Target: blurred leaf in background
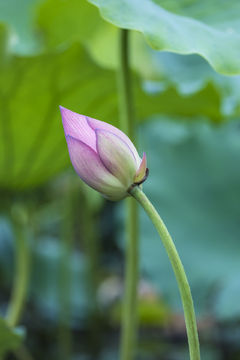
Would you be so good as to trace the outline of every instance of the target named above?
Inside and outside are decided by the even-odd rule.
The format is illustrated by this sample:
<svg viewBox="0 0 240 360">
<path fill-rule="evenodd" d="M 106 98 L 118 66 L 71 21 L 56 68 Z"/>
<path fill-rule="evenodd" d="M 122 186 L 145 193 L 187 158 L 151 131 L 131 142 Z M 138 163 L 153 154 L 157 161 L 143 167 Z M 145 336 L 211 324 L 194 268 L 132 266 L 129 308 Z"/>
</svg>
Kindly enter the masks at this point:
<svg viewBox="0 0 240 360">
<path fill-rule="evenodd" d="M 219 113 L 206 114 L 213 120 L 216 118 L 221 120 L 234 118 L 240 115 L 240 101 L 239 97 L 240 87 L 240 76 L 226 76 L 216 73 L 206 61 L 201 57 L 197 55 L 192 55 L 186 56 L 165 52 L 157 52 L 151 49 L 147 49 L 151 54 L 152 61 L 155 65 L 155 78 L 143 80 L 143 88 L 149 93 L 157 94 L 163 92 L 172 87 L 176 88 L 177 92 L 182 96 L 188 99 L 190 95 L 196 94 L 195 95 L 201 105 L 203 105 L 203 101 L 201 101 L 200 94 L 203 93 L 207 94 L 207 88 L 208 90 L 208 95 L 206 98 L 213 108 L 215 98 L 215 107 L 219 109 Z M 200 108 L 198 112 L 203 114 Z M 191 104 L 191 100 L 189 99 L 189 105 Z"/>
<path fill-rule="evenodd" d="M 90 2 L 96 5 L 100 10 L 101 16 L 109 22 L 119 27 L 142 32 L 148 43 L 156 50 L 168 51 L 183 54 L 198 54 L 204 57 L 217 72 L 227 75 L 236 75 L 240 73 L 240 66 L 238 61 L 240 54 L 239 46 L 240 42 L 239 27 L 239 14 L 240 6 L 238 0 L 233 0 L 227 3 L 216 0 L 210 3 L 207 1 L 195 1 L 186 5 L 185 1 L 174 1 L 170 3 L 163 0 L 144 0 L 140 3 L 135 0 L 126 1 L 124 0 L 90 0 Z"/>
<path fill-rule="evenodd" d="M 207 121 L 201 121 L 190 123 L 183 120 L 177 122 L 171 118 L 161 117 L 140 127 L 141 148 L 146 152 L 150 171 L 148 179 L 144 185 L 144 190 L 168 226 L 180 255 L 188 277 L 198 315 L 213 310 L 216 305 L 216 313 L 218 317 L 240 318 L 239 307 L 228 305 L 236 299 L 240 297 L 239 286 L 233 286 L 240 273 L 239 261 L 240 243 L 239 237 L 240 229 L 239 219 L 240 207 L 240 170 L 239 166 L 240 158 L 240 121 L 233 121 L 217 128 Z M 174 309 L 181 309 L 181 301 L 173 272 L 157 233 L 144 212 L 141 212 L 141 268 L 144 273 L 167 299 Z M 208 299 L 215 287 L 223 292 L 218 301 L 208 308 Z"/>
<path fill-rule="evenodd" d="M 102 241 L 103 247 L 98 275 L 101 281 L 112 272 L 120 272 L 114 252 L 120 252 L 115 243 L 114 205 L 106 209 L 91 189 L 80 188 L 81 198 L 76 197 L 79 207 L 75 212 L 74 239 L 78 243 L 61 244 L 61 227 L 65 217 L 64 205 L 60 204 L 65 191 L 54 179 L 49 188 L 45 181 L 65 170 L 70 164 L 58 107 L 60 105 L 118 126 L 118 105 L 117 84 L 119 25 L 133 29 L 130 34 L 132 75 L 134 80 L 135 112 L 139 126 L 141 150 L 146 152 L 151 175 L 143 186 L 169 228 L 188 274 L 198 314 L 211 314 L 219 321 L 240 319 L 238 299 L 240 295 L 239 276 L 239 246 L 240 144 L 239 103 L 240 79 L 239 72 L 240 45 L 239 24 L 240 5 L 238 1 L 155 1 L 91 0 L 101 9 L 102 19 L 96 6 L 84 0 L 9 0 L 0 2 L 0 189 L 10 205 L 20 196 L 25 203 L 31 198 L 29 207 L 34 231 L 32 251 L 33 265 L 29 301 L 24 320 L 31 329 L 36 351 L 47 348 L 56 358 L 56 327 L 61 310 L 59 302 L 62 292 L 61 271 L 63 263 L 70 279 L 67 296 L 70 306 L 70 328 L 75 331 L 88 326 L 91 300 L 87 288 L 92 281 L 89 238 L 84 229 L 91 221 L 96 225 L 94 241 Z M 176 313 L 181 307 L 180 298 L 171 268 L 163 247 L 145 214 L 141 213 L 141 274 L 157 289 L 163 303 L 157 303 L 152 312 L 145 301 L 140 310 L 143 317 L 154 319 L 162 316 L 161 307 L 166 301 Z M 2 305 L 6 306 L 12 270 L 12 242 L 11 226 L 2 216 L 0 229 L 1 267 Z M 117 358 L 116 348 L 103 345 L 99 359 Z M 157 351 L 150 349 L 144 356 L 164 356 L 166 344 L 161 344 Z M 174 349 L 171 343 L 172 358 L 185 359 L 187 354 L 179 347 Z M 14 348 L 21 340 L 14 331 L 8 329 L 6 333 Z M 219 349 L 206 349 L 206 358 L 213 360 L 220 358 Z M 74 355 L 84 358 L 87 346 L 84 342 Z M 111 253 L 107 253 L 107 240 L 111 245 Z M 80 338 L 78 333 L 74 344 L 77 348 Z M 75 187 L 71 178 L 69 187 Z M 28 189 L 37 188 L 35 192 Z"/>
<path fill-rule="evenodd" d="M 112 104 L 116 105 L 116 97 L 115 84 L 111 80 L 114 75 L 106 71 L 102 72 L 89 60 L 79 44 L 75 44 L 65 52 L 55 52 L 33 57 L 27 57 L 9 56 L 8 61 L 1 69 L 1 113 L 2 129 L 0 133 L 0 181 L 3 188 L 17 189 L 40 184 L 70 164 L 58 107 L 62 104 L 67 107 L 101 118 L 116 120 L 116 109 Z"/>
<path fill-rule="evenodd" d="M 19 347 L 25 336 L 25 332 L 23 328 L 19 327 L 12 329 L 7 325 L 4 319 L 0 318 L 0 355 L 1 357 L 6 354 L 9 350 L 17 349 Z"/>
<path fill-rule="evenodd" d="M 56 324 L 60 315 L 60 311 L 61 301 L 60 296 L 61 292 L 60 289 L 63 285 L 61 277 L 61 263 L 64 255 L 62 252 L 61 245 L 58 240 L 58 239 L 43 237 L 37 240 L 37 244 L 33 250 L 33 260 L 34 262 L 31 287 L 31 298 L 36 307 L 44 316 L 48 320 Z M 89 311 L 87 291 L 86 278 L 87 261 L 85 255 L 80 253 L 75 250 L 75 251 L 71 253 L 68 265 L 70 272 L 70 288 L 69 299 L 71 312 L 70 313 L 70 318 L 72 322 L 80 324 L 86 320 Z"/>
<path fill-rule="evenodd" d="M 21 55 L 27 55 L 32 54 L 38 52 L 42 48 L 41 39 L 37 33 L 35 24 L 36 18 L 36 12 L 37 6 L 42 0 L 10 0 L 6 1 L 0 1 L 0 23 L 4 24 L 9 30 L 10 36 L 7 47 L 10 52 Z"/>
<path fill-rule="evenodd" d="M 90 59 L 78 43 L 65 51 L 56 51 L 42 55 L 31 57 L 21 57 L 14 55 L 9 55 L 7 61 L 0 70 L 1 74 L 1 110 L 2 128 L 0 134 L 0 183 L 3 188 L 14 189 L 20 189 L 40 184 L 70 164 L 58 109 L 59 104 L 84 114 L 91 114 L 93 118 L 103 119 L 115 125 L 117 124 L 118 102 L 117 97 L 115 75 L 113 71 L 99 69 Z M 139 119 L 154 113 L 163 112 L 180 113 L 186 115 L 191 115 L 199 111 L 218 119 L 219 115 L 217 107 L 207 98 L 210 88 L 204 89 L 199 97 L 194 95 L 187 98 L 181 98 L 174 89 L 169 89 L 163 94 L 148 96 L 137 86 L 137 99 Z M 216 93 L 215 102 L 217 106 L 219 101 Z M 198 101 L 202 94 L 202 102 Z M 187 106 L 190 100 L 191 106 Z"/>
<path fill-rule="evenodd" d="M 21 0 L 23 17 L 16 17 L 17 9 L 12 2 L 1 4 L 1 20 L 4 25 L 1 29 L 1 51 L 2 57 L 0 70 L 1 74 L 0 89 L 1 113 L 2 125 L 0 135 L 0 182 L 2 187 L 12 189 L 20 189 L 40 184 L 69 165 L 69 162 L 58 109 L 59 104 L 76 111 L 117 125 L 118 104 L 116 84 L 116 76 L 113 71 L 106 68 L 116 69 L 116 60 L 118 37 L 117 28 L 101 19 L 96 8 L 85 1 L 70 0 L 66 1 L 54 0 L 30 2 Z M 208 78 L 208 72 L 212 73 L 205 61 L 200 62 L 193 60 L 185 63 L 174 57 L 164 60 L 165 53 L 158 59 L 158 53 L 148 47 L 139 34 L 135 33 L 132 37 L 133 50 L 132 65 L 138 74 L 135 84 L 136 111 L 138 119 L 142 120 L 156 113 L 166 113 L 190 116 L 202 114 L 216 121 L 221 121 L 224 113 L 233 116 L 239 111 L 238 100 L 233 94 L 238 87 L 239 79 L 231 81 L 222 77 L 212 80 L 200 80 Z M 160 85 L 146 82 L 141 87 L 141 80 L 159 79 L 159 73 L 163 80 Z M 188 75 L 189 69 L 196 66 L 195 74 L 200 73 L 197 79 L 192 77 L 192 72 Z M 185 74 L 182 78 L 171 70 L 179 67 L 177 73 Z M 110 58 L 110 64 L 105 64 L 106 58 Z M 150 1 L 147 7 L 155 6 Z M 234 62 L 234 57 L 229 57 L 230 61 Z M 186 84 L 188 76 L 192 79 Z M 84 47 L 79 46 L 80 41 Z"/>
</svg>

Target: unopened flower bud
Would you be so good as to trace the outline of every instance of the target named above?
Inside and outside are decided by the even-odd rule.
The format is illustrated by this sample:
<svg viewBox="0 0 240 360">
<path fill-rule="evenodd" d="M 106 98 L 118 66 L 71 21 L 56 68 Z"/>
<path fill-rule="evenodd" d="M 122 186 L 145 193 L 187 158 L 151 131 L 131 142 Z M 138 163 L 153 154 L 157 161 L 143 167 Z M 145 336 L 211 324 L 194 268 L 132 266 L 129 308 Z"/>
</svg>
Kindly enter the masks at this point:
<svg viewBox="0 0 240 360">
<path fill-rule="evenodd" d="M 121 131 L 115 127 L 106 123 L 86 116 L 80 115 L 67 109 L 60 107 L 65 135 L 72 164 L 79 177 L 88 185 L 99 192 L 106 198 L 113 201 L 117 201 L 129 196 L 128 189 L 134 184 L 140 184 L 146 178 L 147 164 L 145 152 L 142 159 L 140 158 L 135 147 L 129 138 Z"/>
</svg>

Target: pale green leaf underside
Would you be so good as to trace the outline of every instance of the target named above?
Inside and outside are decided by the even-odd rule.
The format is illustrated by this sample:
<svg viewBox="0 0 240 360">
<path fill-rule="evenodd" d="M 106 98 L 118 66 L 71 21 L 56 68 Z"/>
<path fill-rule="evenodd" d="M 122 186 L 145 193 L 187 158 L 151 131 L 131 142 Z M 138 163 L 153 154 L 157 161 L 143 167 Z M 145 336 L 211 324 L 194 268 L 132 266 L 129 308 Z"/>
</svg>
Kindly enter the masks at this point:
<svg viewBox="0 0 240 360">
<path fill-rule="evenodd" d="M 159 92 L 166 91 L 169 86 L 175 87 L 179 93 L 185 96 L 192 95 L 199 92 L 206 87 L 207 84 L 211 83 L 213 87 L 218 93 L 221 99 L 221 113 L 223 117 L 233 118 L 239 116 L 240 112 L 240 99 L 239 95 L 240 91 L 240 75 L 232 76 L 227 76 L 216 73 L 204 59 L 197 55 L 191 55 L 187 56 L 166 52 L 159 52 L 151 49 L 150 54 L 151 61 L 155 66 L 155 78 L 144 80 L 144 86 L 145 88 L 157 94 Z M 150 67 L 153 71 L 153 66 Z"/>
<path fill-rule="evenodd" d="M 168 51 L 183 54 L 198 54 L 205 58 L 217 72 L 227 75 L 235 75 L 240 73 L 240 36 L 232 27 L 230 32 L 228 27 L 222 30 L 214 23 L 215 27 L 193 18 L 172 13 L 164 9 L 154 2 L 150 0 L 90 0 L 90 2 L 98 7 L 103 18 L 107 21 L 121 28 L 136 30 L 142 32 L 150 46 L 157 50 Z M 216 12 L 218 11 L 217 2 L 216 4 Z"/>
</svg>

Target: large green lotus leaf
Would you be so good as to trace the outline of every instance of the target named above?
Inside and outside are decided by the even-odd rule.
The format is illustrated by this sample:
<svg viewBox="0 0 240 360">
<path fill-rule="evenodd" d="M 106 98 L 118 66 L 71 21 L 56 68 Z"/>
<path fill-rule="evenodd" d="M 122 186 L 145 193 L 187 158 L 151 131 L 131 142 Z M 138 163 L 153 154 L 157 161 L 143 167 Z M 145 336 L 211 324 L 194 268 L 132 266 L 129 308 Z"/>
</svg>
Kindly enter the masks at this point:
<svg viewBox="0 0 240 360">
<path fill-rule="evenodd" d="M 40 4 L 37 15 L 39 31 L 45 35 L 45 42 L 49 48 L 77 41 L 81 41 L 84 45 L 91 57 L 97 64 L 103 68 L 109 69 L 117 71 L 119 67 L 119 47 L 120 33 L 119 28 L 103 20 L 100 16 L 96 7 L 86 1 L 72 0 L 65 1 L 57 0 L 47 0 Z M 149 47 L 141 34 L 136 32 L 131 32 L 130 63 L 131 68 L 135 70 L 141 78 L 153 78 L 158 70 L 154 71 L 154 65 L 151 54 L 149 52 Z"/>
<path fill-rule="evenodd" d="M 20 0 L 17 4 L 21 6 L 21 12 L 23 16 L 19 17 L 14 6 L 14 0 L 0 4 L 0 20 L 8 24 L 11 29 L 12 36 L 8 47 L 12 53 L 33 55 L 37 52 L 54 48 L 60 45 L 68 46 L 74 42 L 81 41 L 87 49 L 90 55 L 96 63 L 105 68 L 117 70 L 119 66 L 118 52 L 119 38 L 119 29 L 115 26 L 103 20 L 99 15 L 98 9 L 87 1 L 71 0 L 64 1 L 60 0 Z M 131 66 L 135 70 L 144 78 L 151 78 L 155 76 L 154 65 L 148 46 L 140 33 L 131 32 Z"/>
<path fill-rule="evenodd" d="M 191 0 L 187 1 L 183 0 L 152 0 L 157 4 L 161 6 L 165 9 L 179 15 L 183 16 L 187 16 L 203 22 L 208 25 L 213 26 L 220 30 L 226 31 L 229 33 L 239 32 L 240 30 L 239 15 L 240 5 L 238 1 L 232 0 L 226 2 L 223 0 Z"/>
<path fill-rule="evenodd" d="M 58 108 L 59 104 L 80 113 L 117 125 L 118 111 L 118 103 L 115 72 L 101 69 L 91 61 L 81 46 L 77 43 L 66 50 L 57 50 L 39 56 L 23 57 L 8 54 L 4 49 L 6 35 L 6 29 L 2 28 L 1 34 L 2 44 L 0 70 L 0 187 L 8 189 L 19 189 L 40 184 L 69 165 L 69 158 L 62 127 Z M 146 116 L 157 113 L 181 114 L 190 116 L 200 112 L 217 121 L 221 119 L 219 112 L 219 97 L 209 87 L 204 89 L 200 94 L 182 98 L 174 89 L 170 88 L 165 92 L 149 97 L 142 91 L 136 79 L 135 85 L 136 99 L 136 111 L 139 120 L 143 120 Z"/>
<path fill-rule="evenodd" d="M 113 28 L 100 17 L 97 9 L 86 1 L 84 0 L 69 0 L 65 1 L 57 0 L 46 0 L 39 4 L 36 16 L 39 29 L 44 35 L 46 45 L 51 48 L 63 43 L 69 42 L 80 41 L 86 44 L 92 36 L 100 31 L 102 27 L 107 26 Z"/>
<path fill-rule="evenodd" d="M 102 20 L 96 12 L 95 7 L 85 1 L 74 0 L 70 0 L 63 2 L 59 0 L 47 0 L 39 7 L 38 23 L 43 32 L 46 34 L 46 40 L 49 47 L 53 47 L 70 41 L 79 40 L 83 42 L 94 61 L 102 67 L 117 70 L 119 63 L 118 57 L 119 29 L 112 25 Z M 142 79 L 152 79 L 159 80 L 159 74 L 162 66 L 159 60 L 155 58 L 156 54 L 160 54 L 148 46 L 139 33 L 135 32 L 131 32 L 131 67 L 138 73 Z M 217 121 L 221 116 L 219 110 L 220 105 L 219 102 L 218 89 L 216 89 L 205 81 L 206 84 L 193 93 L 200 92 L 198 97 L 195 93 L 189 107 L 190 102 L 187 96 L 191 95 L 190 92 L 188 94 L 182 93 L 183 97 L 179 96 L 179 100 L 185 108 L 185 113 L 189 115 L 199 113 L 204 107 L 208 108 L 208 116 Z M 162 88 L 161 100 L 162 98 L 161 112 L 168 112 L 171 106 L 178 107 L 174 87 L 178 88 L 172 80 L 172 85 Z M 159 103 L 160 99 L 153 92 L 149 98 L 147 108 L 145 102 L 142 102 L 142 92 L 138 92 L 137 96 L 138 102 L 137 111 L 140 117 L 145 116 L 148 112 L 148 108 L 151 107 L 153 113 L 159 111 Z M 166 70 L 163 76 L 166 75 Z M 202 105 L 205 101 L 205 106 Z"/>
<path fill-rule="evenodd" d="M 136 89 L 136 112 L 138 116 L 138 120 L 147 120 L 146 118 L 150 112 L 153 114 L 168 114 L 187 115 L 192 120 L 192 116 L 199 114 L 210 117 L 215 122 L 219 122 L 223 120 L 220 111 L 220 101 L 219 96 L 210 83 L 208 86 L 198 93 L 190 96 L 182 96 L 177 92 L 175 88 L 170 87 L 166 91 L 146 96 L 146 94 L 140 88 Z"/>
<path fill-rule="evenodd" d="M 184 56 L 167 52 L 159 52 L 149 49 L 147 51 L 151 60 L 154 65 L 154 77 L 144 81 L 144 87 L 150 92 L 156 93 L 164 91 L 170 87 L 175 87 L 180 94 L 185 95 L 193 94 L 198 92 L 205 88 L 207 84 L 211 84 L 219 95 L 221 99 L 221 112 L 224 117 L 237 117 L 240 113 L 240 99 L 239 95 L 240 89 L 240 76 L 226 76 L 216 73 L 204 59 L 197 55 Z"/>
<path fill-rule="evenodd" d="M 34 54 L 47 49 L 51 49 L 62 44 L 67 45 L 80 41 L 84 44 L 92 58 L 101 66 L 110 69 L 116 70 L 119 66 L 118 52 L 119 38 L 119 29 L 115 26 L 103 20 L 99 15 L 98 9 L 87 1 L 71 0 L 64 1 L 60 0 L 18 0 L 20 1 L 12 0 L 5 2 L 0 3 L 0 21 L 8 24 L 11 30 L 11 40 L 8 46 L 11 52 L 24 55 Z M 153 77 L 153 63 L 145 47 L 146 43 L 142 36 L 138 33 L 132 31 L 131 50 L 132 67 L 138 71 L 142 76 Z M 21 12 L 22 16 L 18 16 L 18 7 L 21 7 Z"/>
<path fill-rule="evenodd" d="M 115 26 L 103 20 L 100 16 L 96 7 L 86 1 L 72 0 L 65 1 L 57 0 L 47 0 L 40 4 L 37 14 L 37 20 L 39 29 L 45 36 L 45 40 L 48 47 L 54 47 L 64 43 L 79 41 L 83 42 L 93 59 L 101 66 L 110 69 L 118 70 L 119 64 L 118 51 L 120 30 Z M 142 36 L 134 31 L 131 35 L 131 59 L 132 65 L 139 73 L 152 72 L 151 68 L 154 63 L 149 64 L 150 58 L 144 46 L 146 43 Z"/>
<path fill-rule="evenodd" d="M 23 328 L 18 327 L 18 328 L 11 329 L 6 323 L 4 319 L 0 318 L 0 355 L 1 357 L 7 353 L 9 351 L 17 349 L 21 344 L 24 338 L 25 333 Z"/>
<path fill-rule="evenodd" d="M 144 39 L 141 33 L 135 31 L 131 31 L 130 36 L 130 64 L 133 70 L 138 73 L 141 79 L 147 80 L 146 89 L 157 91 L 159 88 L 162 92 L 174 86 L 181 95 L 188 95 L 199 92 L 211 83 L 213 88 L 219 95 L 221 99 L 221 111 L 223 116 L 236 116 L 239 111 L 239 97 L 237 96 L 240 84 L 239 76 L 226 76 L 218 74 L 213 70 L 206 60 L 197 55 L 185 56 L 168 52 L 160 52 L 152 49 Z M 102 67 L 117 70 L 119 66 L 118 52 L 119 38 L 119 29 L 113 25 L 100 18 L 95 7 L 86 1 L 70 0 L 63 2 L 59 0 L 48 0 L 41 4 L 38 14 L 38 23 L 42 32 L 46 33 L 46 39 L 48 46 L 52 47 L 66 42 L 78 40 L 83 42 L 94 61 Z M 157 79 L 161 81 L 161 84 L 156 83 Z M 208 9 L 207 4 L 203 5 Z"/>
<path fill-rule="evenodd" d="M 37 19 L 38 23 L 38 38 L 34 37 L 34 27 L 29 28 L 29 34 L 32 33 L 32 39 L 38 39 L 39 36 L 48 49 L 54 48 L 61 44 L 70 44 L 76 41 L 80 41 L 84 44 L 94 61 L 102 67 L 116 70 L 118 66 L 118 57 L 119 29 L 109 23 L 104 21 L 99 15 L 96 7 L 90 4 L 86 1 L 72 0 L 65 1 L 53 0 L 41 1 L 37 7 L 38 2 L 29 3 L 22 0 L 24 5 L 23 12 L 32 15 L 32 22 Z M 219 117 L 219 107 L 224 108 L 225 106 L 216 101 L 216 96 L 222 98 L 222 102 L 225 104 L 225 87 L 225 83 L 213 82 L 212 78 L 208 77 L 208 72 L 203 70 L 204 66 L 198 66 L 198 62 L 192 64 L 188 57 L 183 57 L 186 61 L 187 65 L 183 67 L 176 60 L 164 62 L 165 57 L 169 55 L 171 60 L 174 54 L 159 52 L 152 50 L 147 44 L 140 33 L 132 31 L 131 34 L 131 66 L 139 75 L 141 79 L 155 80 L 160 78 L 162 82 L 160 87 L 164 104 L 169 104 L 175 99 L 171 97 L 173 92 L 168 87 L 177 89 L 183 97 L 199 92 L 199 97 L 195 94 L 191 108 L 184 113 L 191 115 L 196 113 L 203 108 L 202 101 L 203 100 L 202 91 L 208 95 L 205 101 L 208 108 L 209 108 L 208 115 L 215 120 Z M 18 18 L 18 23 L 19 31 L 18 37 L 19 39 L 17 48 L 26 50 L 26 41 L 21 35 L 21 29 L 25 27 L 25 22 Z M 11 25 L 16 21 L 14 17 L 14 12 L 7 16 L 5 11 L 6 21 Z M 159 84 L 147 82 L 146 89 L 149 89 L 149 84 L 154 91 L 159 89 Z M 151 101 L 151 107 L 155 107 L 156 95 L 152 94 Z M 227 80 L 230 85 L 234 82 L 234 77 Z M 188 98 L 183 100 L 187 110 L 188 104 Z M 168 106 L 163 106 L 162 110 L 168 112 L 166 109 Z M 208 65 L 207 69 L 209 69 L 217 76 Z M 194 112 L 193 104 L 197 105 Z M 232 115 L 231 111 L 228 110 L 228 115 Z M 30 43 L 27 49 L 31 49 Z M 11 48 L 12 52 L 17 49 Z M 188 85 L 187 89 L 188 93 L 186 91 L 186 84 Z M 233 95 L 237 93 L 232 90 Z M 204 60 L 203 64 L 208 64 Z M 189 69 L 194 69 L 194 71 L 189 71 Z M 209 85 L 212 81 L 214 85 Z"/>
<path fill-rule="evenodd" d="M 114 123 L 117 117 L 117 101 L 115 79 L 114 72 L 102 71 L 91 62 L 80 45 L 76 44 L 67 51 L 51 53 L 34 57 L 25 57 L 9 56 L 0 68 L 0 120 L 1 124 L 0 137 L 0 181 L 1 187 L 10 188 L 21 188 L 41 183 L 70 164 L 64 137 L 59 110 L 59 104 L 79 112 Z"/>
<path fill-rule="evenodd" d="M 142 32 L 150 46 L 157 50 L 168 51 L 183 54 L 198 54 L 205 58 L 217 72 L 227 75 L 234 75 L 240 73 L 240 65 L 239 61 L 240 53 L 240 47 L 239 22 L 240 6 L 239 2 L 232 0 L 221 7 L 222 1 L 208 2 L 204 0 L 203 4 L 200 0 L 186 6 L 184 1 L 174 2 L 172 7 L 168 10 L 164 9 L 161 5 L 166 6 L 167 2 L 147 0 L 138 1 L 136 0 L 90 0 L 90 2 L 98 7 L 103 18 L 118 27 L 135 30 Z"/>
<path fill-rule="evenodd" d="M 65 1 L 55 0 L 36 1 L 23 0 L 17 1 L 12 0 L 0 3 L 0 19 L 10 25 L 12 33 L 10 44 L 11 51 L 23 54 L 36 52 L 43 49 L 43 43 L 48 49 L 67 42 L 82 41 L 93 59 L 101 66 L 116 70 L 118 66 L 118 42 L 119 32 L 118 28 L 103 20 L 99 15 L 96 7 L 86 1 L 72 0 Z M 144 79 L 161 79 L 160 90 L 164 91 L 170 86 L 174 86 L 183 95 L 201 91 L 210 81 L 222 100 L 221 107 L 223 115 L 235 116 L 239 110 L 238 87 L 239 80 L 235 77 L 227 77 L 218 75 L 208 66 L 207 62 L 196 56 L 187 57 L 169 53 L 155 51 L 150 48 L 139 33 L 132 31 L 131 36 L 131 67 Z M 203 19 L 208 23 L 211 19 L 217 23 L 219 28 L 226 24 L 226 16 L 220 16 L 222 7 L 218 8 L 205 3 L 201 4 L 189 4 L 185 8 L 184 3 L 172 2 L 169 10 L 183 14 L 184 12 L 195 18 Z M 238 16 L 233 5 L 230 10 L 230 14 L 227 18 L 231 18 L 231 23 Z M 159 85 L 155 83 L 148 84 L 147 88 L 158 89 Z M 236 25 L 240 23 L 235 21 L 232 28 L 228 28 L 228 32 L 232 29 L 238 30 Z M 22 16 L 18 17 L 18 6 L 20 6 Z M 171 3 L 162 3 L 164 8 Z M 206 8 L 205 13 L 201 10 Z"/>
<path fill-rule="evenodd" d="M 239 278 L 240 270 L 239 260 L 240 246 L 239 232 L 240 194 L 240 124 L 238 120 L 216 127 L 207 122 L 195 122 L 173 121 L 164 117 L 142 125 L 140 130 L 142 149 L 146 152 L 150 174 L 144 185 L 144 190 L 163 219 L 171 234 L 178 250 L 187 274 L 192 291 L 196 307 L 199 312 L 203 311 L 208 295 L 216 288 L 229 288 L 227 303 L 225 293 L 217 307 L 216 313 L 225 317 L 232 313 L 240 318 L 239 305 L 231 307 L 238 291 L 238 299 L 240 295 L 239 279 L 236 287 L 227 285 Z M 140 215 L 141 233 L 141 266 L 144 274 L 150 277 L 156 287 L 177 308 L 181 307 L 179 292 L 168 257 L 156 231 L 145 213 L 141 211 Z"/>
</svg>

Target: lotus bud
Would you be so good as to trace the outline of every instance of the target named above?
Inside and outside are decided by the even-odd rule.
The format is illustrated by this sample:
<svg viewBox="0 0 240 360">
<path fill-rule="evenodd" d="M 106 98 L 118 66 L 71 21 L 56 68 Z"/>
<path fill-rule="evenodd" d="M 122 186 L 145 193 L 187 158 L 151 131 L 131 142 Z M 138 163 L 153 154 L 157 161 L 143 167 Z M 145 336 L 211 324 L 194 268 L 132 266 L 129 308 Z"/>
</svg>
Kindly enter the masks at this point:
<svg viewBox="0 0 240 360">
<path fill-rule="evenodd" d="M 140 158 L 135 147 L 129 138 L 121 131 L 115 127 L 106 123 L 86 116 L 80 115 L 60 106 L 64 131 L 72 164 L 79 177 L 89 186 L 99 192 L 106 198 L 113 201 L 117 201 L 129 196 L 128 190 L 133 186 L 141 184 L 146 178 L 148 173 L 146 156 L 143 152 L 143 159 Z"/>
</svg>

